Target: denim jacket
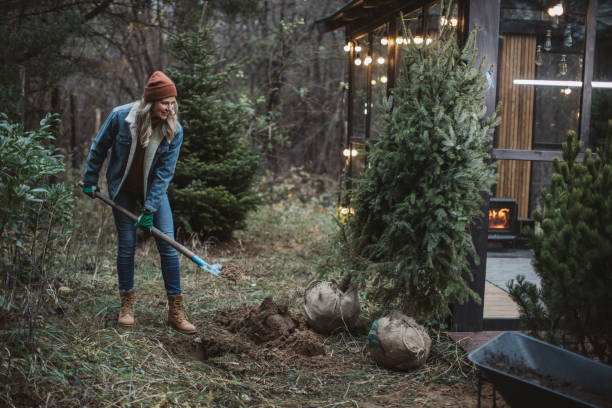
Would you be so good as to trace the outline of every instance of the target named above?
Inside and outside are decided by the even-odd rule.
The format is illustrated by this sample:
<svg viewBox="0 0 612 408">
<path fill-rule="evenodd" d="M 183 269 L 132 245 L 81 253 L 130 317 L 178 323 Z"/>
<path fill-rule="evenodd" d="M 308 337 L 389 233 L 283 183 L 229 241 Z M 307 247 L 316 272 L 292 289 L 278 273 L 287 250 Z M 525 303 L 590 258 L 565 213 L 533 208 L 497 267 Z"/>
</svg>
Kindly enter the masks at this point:
<svg viewBox="0 0 612 408">
<path fill-rule="evenodd" d="M 121 188 L 130 168 L 134 154 L 138 137 L 136 129 L 136 114 L 139 102 L 129 104 L 117 107 L 112 111 L 101 128 L 92 145 L 88 156 L 83 181 L 84 185 L 97 185 L 100 170 L 110 149 L 110 155 L 106 171 L 106 178 L 110 197 L 114 200 Z M 153 132 L 145 150 L 144 169 L 144 187 L 143 207 L 153 212 L 158 210 L 161 198 L 166 194 L 168 186 L 173 177 L 183 138 L 182 126 L 177 122 L 174 137 L 170 143 L 158 132 Z"/>
</svg>

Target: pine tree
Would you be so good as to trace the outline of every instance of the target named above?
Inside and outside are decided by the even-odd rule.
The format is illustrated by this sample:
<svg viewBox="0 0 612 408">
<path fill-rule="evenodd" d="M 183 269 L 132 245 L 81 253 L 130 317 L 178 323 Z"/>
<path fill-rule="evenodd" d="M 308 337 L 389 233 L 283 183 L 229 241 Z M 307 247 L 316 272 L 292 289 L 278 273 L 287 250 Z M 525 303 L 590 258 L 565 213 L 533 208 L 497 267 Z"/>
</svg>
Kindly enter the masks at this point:
<svg viewBox="0 0 612 408">
<path fill-rule="evenodd" d="M 174 178 L 169 190 L 177 223 L 188 233 L 197 233 L 204 237 L 214 237 L 221 240 L 230 239 L 233 231 L 243 227 L 246 214 L 258 204 L 258 198 L 252 188 L 259 166 L 259 154 L 240 136 L 251 114 L 247 104 L 233 102 L 224 89 L 235 67 L 222 67 L 223 62 L 216 58 L 218 54 L 211 41 L 212 31 L 211 27 L 203 27 L 197 31 L 186 32 L 171 39 L 171 54 L 183 64 L 169 72 L 179 91 L 179 118 L 184 130 L 184 139 Z"/>
<path fill-rule="evenodd" d="M 541 228 L 530 232 L 530 244 L 533 250 L 533 266 L 541 280 L 539 288 L 519 275 L 516 281 L 509 281 L 510 294 L 520 307 L 522 323 L 535 336 L 543 335 L 546 340 L 572 348 L 581 353 L 595 356 L 609 364 L 612 360 L 612 277 L 610 266 L 612 262 L 612 121 L 610 121 L 607 137 L 595 156 L 587 149 L 582 163 L 576 161 L 584 143 L 576 141 L 575 132 L 569 132 L 567 139 L 563 144 L 563 163 L 556 159 L 553 163 L 555 169 L 549 189 L 542 194 L 543 211 L 534 213 L 534 218 Z"/>
<path fill-rule="evenodd" d="M 458 45 L 455 30 L 441 25 L 439 40 L 430 45 L 410 45 L 405 48 L 406 53 L 397 85 L 392 94 L 394 107 L 388 113 L 383 134 L 369 155 L 370 166 L 362 174 L 352 195 L 351 204 L 356 212 L 348 222 L 348 238 L 352 251 L 369 264 L 355 273 L 361 282 L 371 284 L 373 297 L 389 308 L 396 308 L 424 319 L 442 319 L 450 314 L 450 307 L 453 303 L 466 301 L 469 295 L 478 300 L 478 295 L 469 288 L 462 274 L 469 273 L 469 259 L 477 259 L 469 228 L 475 217 L 482 216 L 480 191 L 489 191 L 495 177 L 494 169 L 489 162 L 488 146 L 497 118 L 496 113 L 483 121 L 486 80 L 476 62 L 475 33 L 471 34 L 463 48 Z"/>
</svg>

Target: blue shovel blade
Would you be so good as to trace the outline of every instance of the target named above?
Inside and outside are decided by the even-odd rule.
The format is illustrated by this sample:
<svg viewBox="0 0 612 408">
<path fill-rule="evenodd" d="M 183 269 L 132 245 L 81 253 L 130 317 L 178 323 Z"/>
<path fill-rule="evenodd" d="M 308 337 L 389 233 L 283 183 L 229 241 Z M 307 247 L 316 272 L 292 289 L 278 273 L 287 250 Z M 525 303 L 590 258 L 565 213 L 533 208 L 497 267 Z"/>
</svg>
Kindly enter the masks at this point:
<svg viewBox="0 0 612 408">
<path fill-rule="evenodd" d="M 216 264 L 210 265 L 197 256 L 193 255 L 195 256 L 191 259 L 197 264 L 198 264 L 201 268 L 206 270 L 217 277 L 220 273 L 220 269 L 223 267 L 222 266 L 221 264 Z"/>
</svg>

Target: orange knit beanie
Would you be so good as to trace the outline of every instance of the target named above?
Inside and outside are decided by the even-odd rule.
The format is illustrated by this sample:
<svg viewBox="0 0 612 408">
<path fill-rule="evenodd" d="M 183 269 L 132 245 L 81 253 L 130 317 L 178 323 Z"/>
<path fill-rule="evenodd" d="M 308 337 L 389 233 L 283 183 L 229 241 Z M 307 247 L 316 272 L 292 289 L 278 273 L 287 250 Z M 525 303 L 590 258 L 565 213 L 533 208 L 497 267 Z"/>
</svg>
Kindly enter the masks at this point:
<svg viewBox="0 0 612 408">
<path fill-rule="evenodd" d="M 154 102 L 169 97 L 177 97 L 177 91 L 175 86 L 171 79 L 166 76 L 162 71 L 155 71 L 148 80 L 144 92 L 144 100 L 147 102 Z"/>
</svg>

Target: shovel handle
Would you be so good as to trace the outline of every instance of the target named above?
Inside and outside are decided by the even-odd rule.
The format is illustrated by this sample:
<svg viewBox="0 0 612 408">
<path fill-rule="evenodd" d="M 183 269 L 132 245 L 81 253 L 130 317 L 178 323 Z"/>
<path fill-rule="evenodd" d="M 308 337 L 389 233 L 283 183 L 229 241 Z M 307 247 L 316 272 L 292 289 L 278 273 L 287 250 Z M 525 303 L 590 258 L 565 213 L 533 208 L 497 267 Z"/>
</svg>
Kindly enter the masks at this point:
<svg viewBox="0 0 612 408">
<path fill-rule="evenodd" d="M 155 227 L 151 227 L 151 231 L 152 235 L 164 241 L 173 247 L 178 251 L 200 266 L 201 268 L 206 270 L 213 275 L 218 276 L 220 272 L 217 268 L 208 264 L 200 258 L 193 252 L 181 244 L 171 238 Z M 138 216 L 117 204 L 109 198 L 102 194 L 94 190 L 93 193 L 95 198 L 97 198 L 126 216 L 136 223 L 138 220 Z M 79 182 L 79 186 L 83 186 L 83 182 Z"/>
</svg>

